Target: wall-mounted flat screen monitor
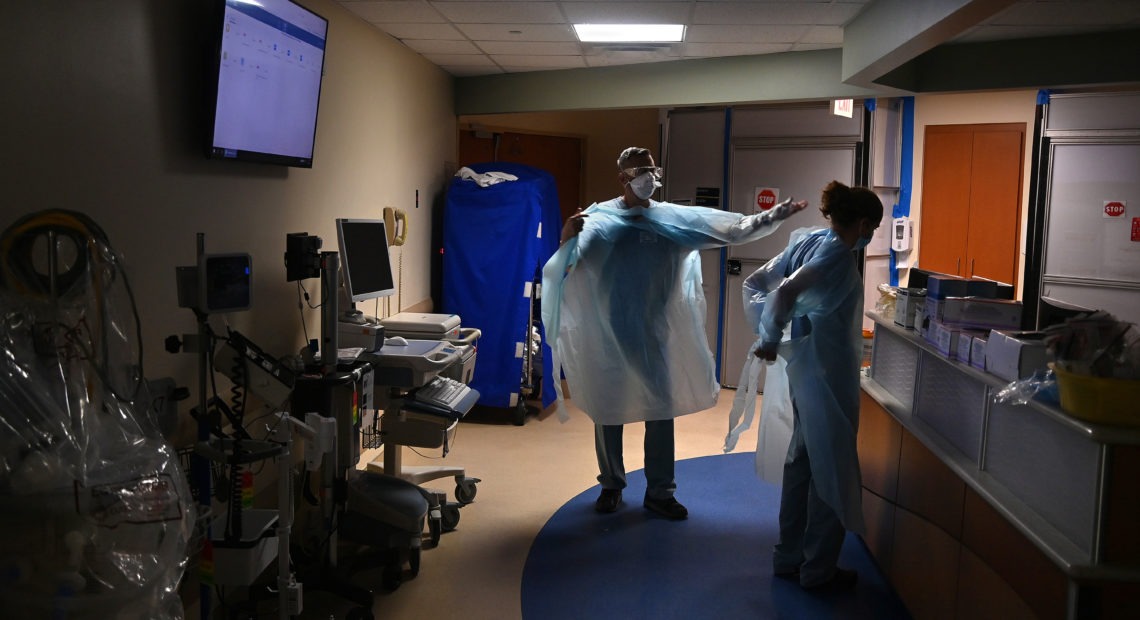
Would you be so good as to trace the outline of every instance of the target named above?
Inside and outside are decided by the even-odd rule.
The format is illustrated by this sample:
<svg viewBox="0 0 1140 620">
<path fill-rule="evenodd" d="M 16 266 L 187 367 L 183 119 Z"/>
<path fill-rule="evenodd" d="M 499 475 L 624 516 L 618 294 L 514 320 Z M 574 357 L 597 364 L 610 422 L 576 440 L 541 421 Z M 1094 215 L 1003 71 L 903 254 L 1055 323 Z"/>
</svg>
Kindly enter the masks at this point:
<svg viewBox="0 0 1140 620">
<path fill-rule="evenodd" d="M 348 297 L 354 303 L 374 298 L 390 296 L 396 293 L 390 258 L 385 224 L 383 220 L 338 218 L 336 221 L 341 279 Z"/>
<path fill-rule="evenodd" d="M 212 158 L 243 160 L 307 168 L 312 168 L 328 23 L 326 19 L 290 0 L 219 0 L 213 26 L 217 43 L 213 73 L 206 78 L 212 89 L 213 116 L 209 136 L 208 155 Z"/>
</svg>

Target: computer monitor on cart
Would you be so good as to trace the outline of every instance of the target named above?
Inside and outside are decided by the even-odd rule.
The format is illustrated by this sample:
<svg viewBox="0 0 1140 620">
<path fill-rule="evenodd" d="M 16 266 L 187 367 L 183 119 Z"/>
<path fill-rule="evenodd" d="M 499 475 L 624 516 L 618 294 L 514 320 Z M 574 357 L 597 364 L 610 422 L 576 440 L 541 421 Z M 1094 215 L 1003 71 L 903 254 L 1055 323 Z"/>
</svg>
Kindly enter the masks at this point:
<svg viewBox="0 0 1140 620">
<path fill-rule="evenodd" d="M 350 303 L 394 295 L 396 290 L 389 253 L 387 231 L 383 220 L 338 218 L 336 222 L 341 277 L 343 289 Z"/>
</svg>

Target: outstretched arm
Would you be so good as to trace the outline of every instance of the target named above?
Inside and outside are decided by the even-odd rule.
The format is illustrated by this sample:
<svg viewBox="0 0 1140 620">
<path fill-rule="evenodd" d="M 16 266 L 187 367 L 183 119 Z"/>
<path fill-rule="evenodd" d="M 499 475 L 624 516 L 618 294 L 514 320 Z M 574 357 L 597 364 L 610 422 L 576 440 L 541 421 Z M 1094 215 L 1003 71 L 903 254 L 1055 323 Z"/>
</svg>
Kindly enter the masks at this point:
<svg viewBox="0 0 1140 620">
<path fill-rule="evenodd" d="M 767 211 L 750 216 L 752 219 L 752 229 L 755 230 L 759 228 L 770 226 L 775 223 L 782 221 L 804 209 L 808 206 L 808 202 L 804 200 L 794 202 L 791 197 L 778 205 Z"/>
</svg>

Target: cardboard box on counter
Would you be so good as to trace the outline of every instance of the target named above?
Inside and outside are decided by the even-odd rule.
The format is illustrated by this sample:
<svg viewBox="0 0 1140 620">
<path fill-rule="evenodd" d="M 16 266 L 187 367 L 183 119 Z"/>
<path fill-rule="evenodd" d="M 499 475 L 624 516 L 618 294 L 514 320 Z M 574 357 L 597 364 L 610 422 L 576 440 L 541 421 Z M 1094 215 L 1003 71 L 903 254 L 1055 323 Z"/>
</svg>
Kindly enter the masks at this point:
<svg viewBox="0 0 1140 620">
<path fill-rule="evenodd" d="M 914 329 L 915 307 L 925 303 L 926 295 L 926 289 L 899 288 L 896 292 L 896 310 L 894 320 L 895 323 L 909 329 Z"/>
<path fill-rule="evenodd" d="M 990 329 L 1007 330 L 1018 329 L 1021 325 L 1022 305 L 1020 301 L 965 297 L 952 297 L 940 300 L 927 297 L 926 313 L 933 320 L 962 329 L 976 329 L 983 330 Z"/>
<path fill-rule="evenodd" d="M 988 333 L 973 336 L 970 349 L 970 365 L 981 370 L 985 370 L 986 360 L 986 346 L 988 339 Z"/>
<path fill-rule="evenodd" d="M 930 331 L 932 335 L 929 339 L 935 346 L 939 353 L 948 358 L 955 358 L 961 329 L 954 326 L 932 321 Z"/>
<path fill-rule="evenodd" d="M 968 279 L 957 276 L 953 276 L 945 274 L 929 274 L 927 281 L 927 299 L 944 299 L 948 297 L 962 297 L 969 295 L 967 285 Z"/>
<path fill-rule="evenodd" d="M 930 274 L 927 279 L 927 297 L 937 299 L 942 299 L 954 297 L 1004 298 L 1012 300 L 1012 294 L 1008 297 L 1002 297 L 1005 292 L 1004 288 L 1009 286 L 989 279 L 974 277 L 969 278 L 944 274 Z"/>
<path fill-rule="evenodd" d="M 930 318 L 927 314 L 927 304 L 922 304 L 915 307 L 913 323 L 913 327 L 918 335 L 924 338 L 927 337 L 930 324 Z"/>
<path fill-rule="evenodd" d="M 966 363 L 971 363 L 971 355 L 973 348 L 973 342 L 976 337 L 988 335 L 988 332 L 977 330 L 962 329 L 958 334 L 958 342 L 955 351 L 954 359 Z M 978 366 L 984 368 L 984 355 Z"/>
<path fill-rule="evenodd" d="M 1036 370 L 1044 370 L 1051 359 L 1045 345 L 1045 335 L 1040 332 L 1025 332 L 992 330 L 985 346 L 985 370 L 1007 381 L 1014 381 L 1031 376 Z"/>
</svg>

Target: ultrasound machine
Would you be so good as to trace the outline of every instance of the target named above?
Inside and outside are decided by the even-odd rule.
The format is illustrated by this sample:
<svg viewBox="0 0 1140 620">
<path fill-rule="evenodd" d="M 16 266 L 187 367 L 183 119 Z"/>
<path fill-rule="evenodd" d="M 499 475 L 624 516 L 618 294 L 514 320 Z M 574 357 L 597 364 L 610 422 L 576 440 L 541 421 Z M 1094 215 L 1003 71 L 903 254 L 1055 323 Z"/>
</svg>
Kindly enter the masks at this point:
<svg viewBox="0 0 1140 620">
<path fill-rule="evenodd" d="M 459 508 L 474 500 L 478 479 L 467 476 L 463 466 L 423 468 L 403 467 L 400 459 L 403 446 L 441 449 L 446 457 L 458 423 L 480 397 L 463 381 L 449 376 L 472 353 L 461 343 L 389 335 L 383 322 L 356 309 L 359 303 L 392 295 L 397 291 L 389 256 L 389 238 L 384 219 L 336 219 L 338 252 L 319 252 L 321 239 L 300 232 L 287 235 L 286 270 L 289 281 L 320 276 L 322 289 L 320 346 L 294 390 L 293 410 L 297 415 L 312 410 L 337 419 L 334 479 L 324 481 L 332 496 L 334 508 L 326 510 L 326 521 L 338 520 L 328 535 L 373 548 L 392 548 L 408 561 L 413 576 L 418 572 L 420 541 L 427 524 L 433 545 L 438 543 L 440 532 L 454 530 L 459 519 Z M 455 480 L 455 502 L 447 500 L 446 493 L 422 488 L 422 482 L 450 476 Z M 384 467 L 372 462 L 364 471 L 358 468 L 362 450 L 383 447 Z M 384 574 L 386 588 L 398 587 L 402 575 L 389 564 Z M 347 596 L 364 604 L 356 592 Z"/>
</svg>

